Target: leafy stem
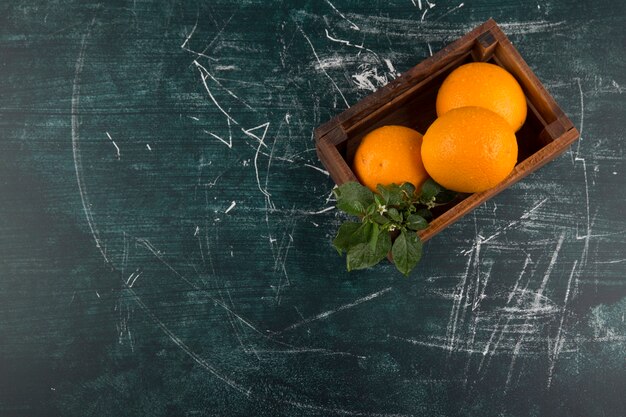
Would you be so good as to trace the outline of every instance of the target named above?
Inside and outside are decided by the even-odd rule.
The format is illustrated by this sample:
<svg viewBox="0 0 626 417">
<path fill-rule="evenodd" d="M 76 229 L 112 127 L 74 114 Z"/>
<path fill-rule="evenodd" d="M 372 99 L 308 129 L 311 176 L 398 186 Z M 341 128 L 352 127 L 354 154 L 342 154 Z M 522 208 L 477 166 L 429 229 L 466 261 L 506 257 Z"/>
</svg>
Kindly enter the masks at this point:
<svg viewBox="0 0 626 417">
<path fill-rule="evenodd" d="M 337 199 L 337 208 L 348 214 L 360 217 L 360 222 L 347 221 L 341 225 L 333 243 L 340 255 L 346 252 L 347 270 L 363 269 L 375 265 L 385 258 L 390 251 L 397 269 L 407 277 L 420 260 L 422 253 L 422 243 L 417 232 L 426 228 L 433 217 L 431 209 L 438 205 L 447 204 L 455 198 L 456 194 L 443 188 L 430 178 L 422 186 L 419 193 L 411 183 L 378 185 L 376 194 L 357 182 L 349 182 L 335 188 L 334 193 Z M 398 237 L 392 242 L 392 234 Z"/>
</svg>

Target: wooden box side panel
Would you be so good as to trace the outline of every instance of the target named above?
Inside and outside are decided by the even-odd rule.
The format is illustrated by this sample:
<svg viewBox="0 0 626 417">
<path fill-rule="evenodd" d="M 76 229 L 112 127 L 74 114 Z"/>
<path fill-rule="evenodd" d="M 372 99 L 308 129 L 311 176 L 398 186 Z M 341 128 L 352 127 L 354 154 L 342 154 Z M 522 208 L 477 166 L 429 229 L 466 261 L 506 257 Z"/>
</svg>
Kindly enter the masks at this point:
<svg viewBox="0 0 626 417">
<path fill-rule="evenodd" d="M 347 139 L 346 133 L 342 130 L 340 126 L 335 126 L 335 128 L 322 137 L 316 139 L 316 150 L 321 161 L 328 171 L 330 176 L 337 185 L 352 181 L 359 181 L 345 159 L 338 149 L 338 145 L 345 142 Z"/>
</svg>

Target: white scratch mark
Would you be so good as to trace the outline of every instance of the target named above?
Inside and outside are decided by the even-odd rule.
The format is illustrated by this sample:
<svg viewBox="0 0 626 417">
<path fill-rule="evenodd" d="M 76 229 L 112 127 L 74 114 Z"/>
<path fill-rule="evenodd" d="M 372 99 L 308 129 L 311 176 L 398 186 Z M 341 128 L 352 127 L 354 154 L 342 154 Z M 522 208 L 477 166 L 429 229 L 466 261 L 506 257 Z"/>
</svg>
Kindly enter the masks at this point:
<svg viewBox="0 0 626 417">
<path fill-rule="evenodd" d="M 219 71 L 236 70 L 240 69 L 234 65 L 216 65 L 214 68 Z"/>
<path fill-rule="evenodd" d="M 485 280 L 484 281 L 482 285 L 482 289 L 479 296 L 475 298 L 474 303 L 472 309 L 472 311 L 474 311 L 478 308 L 481 301 L 486 297 L 485 293 L 488 282 L 491 275 L 491 270 L 494 264 L 490 264 L 490 267 L 486 274 Z M 479 285 L 479 281 L 477 281 L 477 289 Z"/>
<path fill-rule="evenodd" d="M 236 202 L 234 201 L 232 201 L 230 205 L 225 211 L 224 213 L 226 214 L 230 212 L 236 205 Z"/>
<path fill-rule="evenodd" d="M 299 25 L 297 26 L 299 30 L 308 43 L 319 65 L 321 70 L 324 74 L 331 82 L 334 87 L 339 93 L 343 100 L 347 108 L 351 107 L 350 106 L 347 101 L 345 97 L 335 82 L 326 71 L 323 66 L 317 53 L 313 46 L 312 42 Z"/>
<path fill-rule="evenodd" d="M 88 33 L 83 36 L 81 43 L 81 48 L 75 66 L 75 75 L 73 85 L 71 101 L 71 130 L 73 155 L 76 177 L 84 213 L 93 238 L 98 249 L 106 262 L 109 263 L 106 253 L 103 249 L 98 230 L 94 221 L 91 209 L 92 206 L 88 198 L 86 186 L 84 182 L 82 160 L 80 150 L 80 137 L 79 133 L 80 123 L 79 118 L 80 88 L 80 78 L 84 63 L 86 43 L 87 36 L 91 33 L 91 28 L 95 22 L 93 18 Z"/>
<path fill-rule="evenodd" d="M 449 346 L 451 350 L 454 348 L 455 338 L 460 309 L 464 296 L 465 289 L 469 274 L 469 270 L 476 247 L 474 245 L 470 254 L 462 280 L 457 287 L 458 291 L 458 295 L 455 291 L 453 306 L 452 310 L 451 310 L 449 322 L 447 327 L 448 329 L 447 333 L 448 333 Z"/>
<path fill-rule="evenodd" d="M 586 266 L 588 254 L 589 246 L 589 241 L 591 237 L 591 228 L 590 209 L 589 188 L 586 161 L 584 158 L 580 158 L 576 157 L 575 160 L 577 161 L 581 161 L 583 165 L 583 169 L 585 184 L 585 192 L 586 214 L 586 235 L 582 237 L 577 236 L 577 240 L 584 239 L 585 241 L 581 257 L 580 267 L 583 268 Z"/>
<path fill-rule="evenodd" d="M 249 129 L 243 129 L 242 127 L 242 132 L 248 136 L 253 138 L 257 140 L 261 145 L 267 149 L 268 148 L 263 139 L 264 139 L 270 124 L 270 122 L 266 122 L 266 123 L 260 125 Z M 253 133 L 252 132 L 256 130 L 262 128 L 265 130 L 264 131 L 261 138 L 257 135 Z M 269 155 L 265 154 L 265 155 L 269 157 Z"/>
<path fill-rule="evenodd" d="M 204 129 L 203 130 L 204 132 L 208 134 L 217 139 L 223 143 L 229 148 L 232 149 L 232 135 L 229 139 L 229 141 L 224 140 L 224 139 L 217 135 L 211 132 Z M 228 123 L 230 123 L 230 121 L 231 120 L 227 119 Z"/>
<path fill-rule="evenodd" d="M 280 334 L 289 331 L 318 320 L 325 319 L 332 315 L 337 313 L 354 307 L 358 305 L 368 301 L 376 298 L 390 291 L 391 291 L 392 287 L 387 287 L 387 288 L 358 299 L 351 303 L 343 305 L 337 308 L 319 314 L 301 321 L 293 324 L 282 330 L 275 333 Z"/>
<path fill-rule="evenodd" d="M 329 40 L 349 46 L 356 48 L 362 51 L 364 50 L 374 55 L 379 62 L 381 60 L 380 59 L 378 55 L 372 50 L 368 48 L 363 46 L 362 44 L 360 45 L 354 44 L 347 40 L 344 40 L 336 38 L 330 35 L 327 29 L 325 29 L 326 36 Z M 341 62 L 340 60 L 336 61 L 340 64 Z M 327 67 L 331 65 L 326 65 Z"/>
<path fill-rule="evenodd" d="M 614 88 L 615 86 L 616 91 L 618 94 L 622 94 L 625 90 L 626 92 L 626 88 L 623 87 L 618 84 L 615 80 L 611 80 L 611 83 Z"/>
<path fill-rule="evenodd" d="M 433 51 L 430 43 L 427 43 L 427 44 L 429 51 L 429 55 L 432 56 L 433 56 Z"/>
<path fill-rule="evenodd" d="M 285 403 L 301 409 L 312 410 L 316 410 L 324 413 L 318 413 L 317 415 L 327 416 L 332 414 L 335 415 L 356 416 L 361 417 L 407 417 L 410 415 L 403 414 L 373 413 L 369 412 L 355 411 L 345 409 L 337 408 L 330 408 L 297 402 L 296 401 L 286 400 Z"/>
<path fill-rule="evenodd" d="M 286 268 L 286 262 L 289 251 L 293 242 L 293 237 L 292 235 L 295 229 L 295 225 L 291 229 L 291 233 L 288 234 L 287 244 L 285 249 L 283 251 L 283 244 L 285 237 L 283 234 L 283 239 L 281 239 L 281 245 L 278 250 L 278 256 L 275 257 L 274 271 L 283 271 L 275 291 L 276 292 L 275 299 L 278 304 L 280 304 L 280 293 L 285 286 L 290 286 L 291 284 Z M 282 282 L 285 281 L 285 284 Z"/>
<path fill-rule="evenodd" d="M 392 335 L 387 336 L 393 339 L 403 341 L 414 345 L 434 348 L 450 352 L 454 351 L 458 351 L 469 354 L 483 356 L 484 350 L 467 347 L 460 347 L 451 348 L 446 340 L 441 340 L 438 338 L 433 341 L 424 340 L 420 340 L 411 338 L 400 337 Z M 501 353 L 508 355 L 509 351 Z"/>
<path fill-rule="evenodd" d="M 580 104 L 580 113 L 581 111 L 580 120 L 580 126 L 579 139 L 577 144 L 576 153 L 576 160 L 579 160 L 579 155 L 580 145 L 583 140 L 584 120 L 584 95 L 582 89 L 581 82 L 580 78 L 575 78 L 579 90 Z"/>
<path fill-rule="evenodd" d="M 251 389 L 247 389 L 231 379 L 223 375 L 212 365 L 193 351 L 179 338 L 155 315 L 137 295 L 132 288 L 128 288 L 135 301 L 160 329 L 167 335 L 169 339 L 185 353 L 196 363 L 220 380 L 237 391 L 246 396 L 250 396 L 251 392 Z"/>
<path fill-rule="evenodd" d="M 152 151 L 152 149 L 150 145 L 148 144 L 146 144 L 147 149 L 150 151 Z"/>
<path fill-rule="evenodd" d="M 514 348 L 513 352 L 511 356 L 511 361 L 505 384 L 505 393 L 508 388 L 510 384 L 516 360 L 520 352 L 521 345 L 524 339 L 524 335 L 522 335 L 519 339 Z"/>
<path fill-rule="evenodd" d="M 230 16 L 224 24 L 215 35 L 210 42 L 206 45 L 204 49 L 199 53 L 192 51 L 191 52 L 195 53 L 201 56 L 207 57 L 207 56 L 203 54 L 207 51 L 220 36 L 232 20 L 235 15 L 238 12 L 234 11 Z M 210 57 L 208 57 L 216 61 L 217 61 L 217 59 Z"/>
<path fill-rule="evenodd" d="M 531 209 L 525 213 L 521 216 L 521 219 L 525 219 L 529 218 L 532 213 L 533 213 L 539 208 L 547 201 L 548 201 L 549 197 L 547 197 L 541 201 L 537 204 Z"/>
<path fill-rule="evenodd" d="M 268 148 L 264 141 L 271 122 L 267 122 L 263 124 L 253 128 L 247 130 L 243 130 L 244 133 L 249 136 L 255 138 L 260 142 L 256 150 L 254 161 L 255 174 L 258 188 L 265 197 L 269 207 L 273 208 L 273 205 L 271 201 L 271 194 L 265 189 L 261 185 L 258 164 L 258 159 L 260 151 L 262 146 Z M 251 132 L 260 128 L 264 129 L 261 137 L 260 138 L 255 134 Z"/>
<path fill-rule="evenodd" d="M 127 286 L 131 280 L 135 275 L 138 272 L 136 271 L 132 273 L 131 273 L 129 277 L 127 279 L 125 283 Z"/>
<path fill-rule="evenodd" d="M 327 204 L 331 201 L 336 201 L 336 199 L 334 197 L 334 190 L 335 189 L 331 190 L 325 201 L 325 204 Z"/>
<path fill-rule="evenodd" d="M 116 157 L 119 161 L 120 157 L 120 149 L 109 133 L 110 132 L 105 132 L 106 136 L 107 136 L 114 146 L 116 150 Z"/>
<path fill-rule="evenodd" d="M 128 287 L 131 288 L 132 288 L 135 283 L 139 277 L 143 274 L 143 270 L 142 272 L 137 273 L 130 283 L 127 282 Z"/>
<path fill-rule="evenodd" d="M 626 259 L 617 259 L 619 260 L 603 261 L 597 261 L 594 263 L 601 264 L 609 264 L 622 263 L 626 262 Z"/>
<path fill-rule="evenodd" d="M 260 354 L 297 354 L 314 353 L 318 353 L 327 356 L 335 356 L 333 355 L 342 356 L 355 356 L 362 359 L 368 358 L 363 356 L 358 356 L 348 352 L 337 352 L 325 349 L 319 348 L 296 348 L 294 349 L 272 350 L 257 350 L 256 352 Z"/>
<path fill-rule="evenodd" d="M 265 176 L 264 189 L 267 190 L 269 184 L 270 170 L 272 161 L 274 157 L 274 152 L 277 140 L 278 135 L 279 135 L 284 124 L 284 123 L 285 122 L 281 121 L 278 128 L 277 132 L 274 134 L 273 138 L 272 145 L 269 156 L 268 157 Z M 267 215 L 267 209 L 266 211 L 266 217 Z"/>
<path fill-rule="evenodd" d="M 329 172 L 313 165 L 312 165 L 305 163 L 304 165 L 311 168 L 316 170 L 326 175 L 327 176 L 329 176 Z"/>
<path fill-rule="evenodd" d="M 550 364 L 548 372 L 548 380 L 547 387 L 550 388 L 554 372 L 555 365 L 562 348 L 564 342 L 561 337 L 563 325 L 567 310 L 567 306 L 569 298 L 571 288 L 572 284 L 572 280 L 577 264 L 577 260 L 575 260 L 572 269 L 568 282 L 567 288 L 562 309 L 560 322 L 555 342 L 554 347 L 550 360 Z"/>
<path fill-rule="evenodd" d="M 236 95 L 230 90 L 223 85 L 222 83 L 203 67 L 206 71 L 206 75 L 210 78 L 229 95 L 234 98 L 241 103 L 247 108 L 252 111 L 257 112 L 257 110 L 252 107 L 246 102 Z"/>
<path fill-rule="evenodd" d="M 441 42 L 445 39 L 450 39 L 461 36 L 483 21 L 468 21 L 464 23 L 440 22 L 427 21 L 422 23 L 424 30 L 411 33 L 411 42 Z M 529 20 L 531 21 L 523 21 L 505 22 L 499 25 L 507 34 L 514 35 L 537 33 L 554 33 L 567 29 L 568 22 L 564 21 Z M 368 18 L 380 24 L 386 24 L 384 31 L 391 36 L 397 36 L 406 35 L 408 29 L 405 29 L 415 22 L 409 19 L 399 19 L 373 15 Z M 362 33 L 375 34 L 380 34 L 381 30 L 379 25 L 373 25 L 362 28 Z"/>
<path fill-rule="evenodd" d="M 332 210 L 336 208 L 333 206 L 331 206 L 317 211 L 314 211 L 304 212 L 304 214 L 315 215 L 324 213 Z"/>
<path fill-rule="evenodd" d="M 194 116 L 189 116 L 187 117 L 193 120 L 198 121 L 199 121 L 199 118 Z"/>
<path fill-rule="evenodd" d="M 527 254 L 527 256 L 525 262 L 518 278 L 516 282 L 514 287 L 509 294 L 507 300 L 507 304 L 511 302 L 512 299 L 519 287 L 519 285 L 528 265 L 530 264 L 531 260 L 530 255 Z"/>
<path fill-rule="evenodd" d="M 547 197 L 541 201 L 537 204 L 531 209 L 523 214 L 518 221 L 514 221 L 492 235 L 486 238 L 481 238 L 483 244 L 490 241 L 496 237 L 507 231 L 520 223 L 520 220 L 524 220 L 528 218 L 547 201 L 548 201 L 549 197 Z"/>
<path fill-rule="evenodd" d="M 355 24 L 351 21 L 334 6 L 329 0 L 325 0 L 328 5 L 345 20 L 350 24 L 352 28 L 356 30 L 360 30 L 360 28 Z"/>
<path fill-rule="evenodd" d="M 191 32 L 181 46 L 182 49 L 195 55 L 199 57 L 206 58 L 213 61 L 217 61 L 217 59 L 213 57 L 206 55 L 205 53 L 218 38 L 233 18 L 236 13 L 233 13 L 207 46 L 200 52 L 195 51 L 189 48 L 187 44 L 191 38 L 197 26 L 198 18 L 196 18 L 196 22 Z"/>
<path fill-rule="evenodd" d="M 480 235 L 478 235 L 475 242 L 476 250 L 475 248 L 474 267 L 476 279 L 473 298 L 472 311 L 474 311 L 477 304 L 478 295 L 479 287 L 480 289 L 481 278 L 480 265 L 481 267 L 480 257 L 480 253 L 482 245 L 482 240 Z M 468 297 L 469 299 L 469 292 Z"/>
<path fill-rule="evenodd" d="M 459 5 L 449 10 L 442 15 L 438 17 L 435 21 L 439 21 L 440 20 L 444 17 L 450 14 L 463 7 L 464 7 L 464 3 L 460 3 Z"/>
<path fill-rule="evenodd" d="M 410 343 L 414 345 L 430 347 L 440 349 L 446 351 L 451 351 L 452 349 L 447 343 L 443 344 L 432 342 L 414 339 L 410 338 L 406 338 L 390 335 L 390 337 L 394 339 L 399 340 Z"/>
<path fill-rule="evenodd" d="M 541 302 L 542 297 L 548 282 L 549 278 L 557 259 L 560 250 L 562 245 L 565 238 L 565 232 L 563 232 L 559 238 L 554 252 L 553 252 L 551 260 L 544 275 L 541 285 L 536 294 L 534 302 L 534 307 L 539 307 Z"/>
<path fill-rule="evenodd" d="M 193 35 L 197 27 L 198 20 L 196 18 L 196 21 L 191 31 L 185 40 L 181 45 L 180 47 L 183 49 L 186 49 L 186 47 L 189 41 Z"/>
<path fill-rule="evenodd" d="M 368 64 L 362 64 L 358 67 L 361 72 L 356 74 L 352 75 L 353 80 L 359 90 L 360 89 L 375 92 L 379 88 L 387 84 L 389 81 L 387 77 L 384 73 L 381 75 L 378 74 L 378 69 Z"/>
<path fill-rule="evenodd" d="M 196 66 L 201 76 L 202 81 L 203 85 L 209 96 L 218 109 L 232 122 L 236 125 L 240 124 L 233 118 L 222 108 L 213 95 L 206 81 L 210 74 L 206 68 L 200 64 L 195 60 L 193 62 Z"/>
<path fill-rule="evenodd" d="M 493 330 L 489 339 L 482 353 L 482 357 L 479 364 L 477 371 L 478 374 L 481 371 L 484 361 L 488 354 L 495 335 L 499 329 L 499 327 L 498 326 L 494 326 L 494 330 Z M 494 352 L 495 354 L 495 349 Z"/>
<path fill-rule="evenodd" d="M 393 64 L 390 59 L 385 58 L 384 61 L 386 64 L 389 70 L 389 74 L 393 76 L 393 78 L 395 78 L 401 75 L 395 68 Z"/>
<path fill-rule="evenodd" d="M 136 241 L 144 246 L 162 263 L 180 279 L 192 288 L 208 297 L 211 301 L 218 305 L 238 319 L 242 323 L 257 333 L 265 337 L 266 335 L 255 327 L 254 325 L 231 309 L 231 308 L 222 301 L 218 299 L 208 292 L 204 290 L 181 274 L 168 263 L 163 257 L 160 251 L 155 248 L 147 239 L 137 238 Z"/>
</svg>

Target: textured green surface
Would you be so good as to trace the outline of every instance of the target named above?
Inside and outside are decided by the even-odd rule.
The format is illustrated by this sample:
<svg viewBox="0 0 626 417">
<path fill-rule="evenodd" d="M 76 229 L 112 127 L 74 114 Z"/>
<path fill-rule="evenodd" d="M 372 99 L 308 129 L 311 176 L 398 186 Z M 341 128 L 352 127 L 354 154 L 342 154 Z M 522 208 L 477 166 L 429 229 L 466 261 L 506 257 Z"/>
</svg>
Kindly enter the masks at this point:
<svg viewBox="0 0 626 417">
<path fill-rule="evenodd" d="M 158 2 L 136 1 L 76 2 L 11 1 L 0 4 L 0 416 L 288 416 L 331 415 L 380 416 L 619 416 L 624 414 L 626 385 L 626 254 L 624 134 L 626 73 L 625 3 L 604 0 L 579 2 L 490 0 L 458 2 L 396 1 L 267 1 Z M 485 204 L 427 244 L 422 262 L 407 280 L 388 264 L 349 275 L 330 242 L 343 217 L 328 209 L 332 182 L 324 173 L 314 151 L 313 128 L 438 49 L 489 17 L 495 18 L 583 135 L 568 153 Z"/>
</svg>

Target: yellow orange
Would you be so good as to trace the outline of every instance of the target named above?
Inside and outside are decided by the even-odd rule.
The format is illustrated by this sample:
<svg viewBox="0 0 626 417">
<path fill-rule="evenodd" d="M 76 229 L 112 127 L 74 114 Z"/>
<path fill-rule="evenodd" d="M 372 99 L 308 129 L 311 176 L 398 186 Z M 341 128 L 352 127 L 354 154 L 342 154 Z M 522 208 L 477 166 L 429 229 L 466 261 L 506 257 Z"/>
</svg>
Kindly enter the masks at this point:
<svg viewBox="0 0 626 417">
<path fill-rule="evenodd" d="M 493 64 L 481 62 L 475 62 L 460 66 L 448 75 L 439 90 L 436 101 L 437 116 L 441 116 L 453 109 L 468 106 L 484 107 L 498 114 L 506 120 L 515 131 L 519 130 L 525 121 L 527 113 L 527 106 L 524 92 L 515 78 L 503 68 Z"/>
<path fill-rule="evenodd" d="M 434 122 L 424 135 L 421 154 L 426 171 L 436 182 L 453 191 L 470 193 L 483 191 L 493 187 L 506 178 L 515 166 L 518 151 L 516 139 L 513 129 L 504 119 L 492 111 L 479 107 L 464 107 L 448 111 Z"/>
<path fill-rule="evenodd" d="M 362 184 L 375 191 L 378 184 L 387 185 L 394 183 L 399 184 L 410 182 L 418 188 L 428 177 L 421 158 L 422 135 L 415 130 L 402 126 L 391 125 L 378 128 L 367 134 L 362 140 L 356 151 L 353 162 L 353 170 Z"/>
</svg>

